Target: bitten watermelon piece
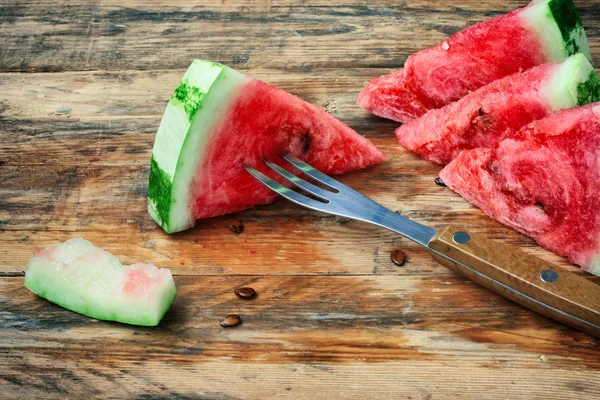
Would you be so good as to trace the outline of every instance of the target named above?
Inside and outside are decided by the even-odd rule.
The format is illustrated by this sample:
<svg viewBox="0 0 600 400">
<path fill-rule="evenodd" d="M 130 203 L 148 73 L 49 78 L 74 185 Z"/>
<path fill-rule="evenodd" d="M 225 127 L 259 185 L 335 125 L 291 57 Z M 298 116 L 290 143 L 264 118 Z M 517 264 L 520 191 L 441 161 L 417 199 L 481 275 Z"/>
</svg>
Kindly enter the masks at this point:
<svg viewBox="0 0 600 400">
<path fill-rule="evenodd" d="M 482 147 L 491 147 L 500 140 L 510 137 L 519 129 L 532 121 L 542 118 L 555 111 L 600 100 L 600 81 L 588 60 L 581 53 L 570 57 L 560 63 L 545 64 L 495 81 L 442 108 L 433 110 L 421 117 L 399 127 L 395 132 L 400 143 L 405 147 L 416 152 L 431 163 L 447 164 L 463 150 Z"/>
<path fill-rule="evenodd" d="M 588 105 L 564 110 L 532 123 L 523 128 L 512 138 L 502 141 L 490 149 L 475 149 L 464 152 L 442 170 L 440 176 L 446 185 L 493 218 L 504 224 L 532 237 L 542 246 L 563 256 L 591 273 L 600 276 L 600 102 Z"/>
<path fill-rule="evenodd" d="M 273 201 L 277 196 L 257 181 L 243 169 L 243 165 L 251 165 L 271 175 L 262 161 L 266 159 L 277 160 L 282 154 L 291 153 L 326 173 L 337 174 L 370 166 L 384 160 L 384 155 L 369 141 L 341 122 L 322 110 L 284 91 L 217 63 L 195 60 L 187 71 L 168 104 L 157 133 L 151 163 L 148 194 L 149 213 L 167 233 L 177 232 L 192 227 L 197 219 L 217 216 L 242 210 L 257 204 L 265 204 Z"/>
<path fill-rule="evenodd" d="M 442 107 L 495 80 L 540 64 L 560 61 L 571 55 L 581 52 L 591 61 L 590 51 L 583 27 L 572 0 L 534 0 L 528 6 L 466 28 L 434 47 L 417 52 L 407 59 L 404 68 L 373 80 L 361 92 L 358 99 L 359 106 L 379 116 L 401 122 L 407 122 L 425 114 L 428 110 Z"/>
<path fill-rule="evenodd" d="M 36 249 L 27 264 L 24 283 L 27 288 L 41 297 L 70 310 L 96 319 L 115 321 L 136 325 L 149 326 L 156 326 L 168 310 L 177 293 L 170 270 L 158 268 L 151 264 L 136 264 L 123 266 L 115 256 L 95 246 L 87 240 L 80 238 L 75 238 L 49 247 L 44 250 Z"/>
</svg>

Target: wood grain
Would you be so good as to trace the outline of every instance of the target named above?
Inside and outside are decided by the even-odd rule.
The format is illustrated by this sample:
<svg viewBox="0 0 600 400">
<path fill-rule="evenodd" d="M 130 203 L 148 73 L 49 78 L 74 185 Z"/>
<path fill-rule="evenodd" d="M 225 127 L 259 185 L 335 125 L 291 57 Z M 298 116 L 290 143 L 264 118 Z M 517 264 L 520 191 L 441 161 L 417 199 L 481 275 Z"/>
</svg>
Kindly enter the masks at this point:
<svg viewBox="0 0 600 400">
<path fill-rule="evenodd" d="M 457 276 L 439 278 L 367 277 L 261 277 L 187 276 L 175 278 L 179 293 L 171 310 L 157 328 L 130 327 L 122 324 L 99 322 L 67 311 L 38 298 L 23 287 L 21 278 L 2 278 L 3 317 L 0 322 L 4 337 L 1 343 L 4 393 L 17 394 L 24 384 L 30 384 L 25 393 L 51 393 L 55 398 L 69 394 L 75 397 L 87 396 L 90 383 L 95 391 L 121 397 L 149 395 L 221 398 L 261 398 L 281 395 L 287 398 L 342 397 L 359 398 L 370 397 L 394 398 L 400 390 L 405 398 L 443 397 L 463 391 L 464 398 L 482 398 L 494 387 L 505 395 L 520 397 L 526 387 L 532 398 L 538 398 L 532 384 L 545 376 L 556 377 L 542 390 L 568 394 L 577 387 L 579 399 L 594 399 L 600 387 L 600 362 L 596 340 L 582 333 L 576 333 L 512 304 L 501 297 Z M 219 326 L 219 320 L 231 311 L 240 314 L 244 323 L 228 330 Z M 239 286 L 252 286 L 259 294 L 254 300 L 239 300 L 232 291 Z M 329 382 L 318 388 L 309 388 L 311 378 L 314 382 Z M 408 385 L 397 377 L 411 380 Z"/>
<path fill-rule="evenodd" d="M 402 55 L 432 44 L 444 37 L 443 30 L 455 31 L 464 27 L 467 19 L 476 20 L 483 19 L 482 10 L 459 9 L 437 12 L 435 16 L 421 1 L 415 3 L 388 1 L 372 6 L 359 1 L 318 2 L 306 6 L 303 1 L 269 2 L 233 1 L 208 4 L 197 4 L 181 1 L 170 3 L 137 0 L 125 4 L 115 1 L 79 1 L 65 3 L 46 1 L 11 2 L 2 6 L 0 36 L 6 38 L 0 45 L 0 71 L 54 71 L 92 69 L 158 69 L 187 67 L 191 58 L 203 58 L 236 66 L 258 67 L 263 66 L 290 69 L 321 67 L 371 66 L 394 67 L 404 63 Z M 406 28 L 417 34 L 410 38 L 399 34 Z M 439 26 L 422 24 L 425 14 Z M 508 6 L 485 15 L 508 11 Z M 458 11 L 463 18 L 455 19 Z M 403 30 L 396 29 L 401 23 Z"/>
<path fill-rule="evenodd" d="M 600 292 L 598 285 L 537 258 L 496 241 L 491 241 L 457 226 L 450 225 L 441 229 L 429 243 L 432 255 L 437 261 L 473 281 L 527 308 L 600 339 Z M 556 274 L 557 280 L 550 282 L 542 280 L 542 273 L 550 271 Z M 455 239 L 455 235 L 463 235 L 465 242 Z"/>
<path fill-rule="evenodd" d="M 224 63 L 236 67 L 263 67 L 293 70 L 319 68 L 373 67 L 396 68 L 403 64 L 408 54 L 436 44 L 447 36 L 471 24 L 525 5 L 526 1 L 487 2 L 473 1 L 452 2 L 415 0 L 366 2 L 359 0 L 342 0 L 309 2 L 288 0 L 283 2 L 238 0 L 209 3 L 181 1 L 172 2 L 137 0 L 126 2 L 112 0 L 56 2 L 49 0 L 5 1 L 0 10 L 0 71 L 36 71 L 154 69 L 185 69 L 193 58 L 201 58 Z M 600 12 L 595 1 L 576 1 L 589 37 L 598 37 Z M 592 52 L 598 51 L 598 43 L 591 41 Z"/>
<path fill-rule="evenodd" d="M 283 201 L 231 215 L 204 220 L 193 229 L 168 237 L 146 214 L 148 164 L 156 130 L 167 100 L 193 57 L 223 62 L 317 104 L 369 138 L 389 157 L 384 164 L 338 178 L 395 211 L 436 228 L 456 223 L 486 238 L 510 244 L 599 284 L 600 280 L 536 245 L 532 240 L 492 221 L 451 191 L 434 183 L 440 169 L 398 146 L 392 133 L 397 124 L 372 116 L 355 106 L 356 95 L 367 81 L 400 66 L 412 52 L 431 45 L 467 25 L 524 5 L 525 1 L 468 1 L 452 2 L 415 0 L 370 2 L 355 0 L 232 0 L 212 2 L 144 0 L 0 1 L 0 371 L 0 398 L 263 399 L 276 398 L 533 399 L 596 399 L 600 390 L 600 341 L 529 311 L 465 279 L 434 261 L 427 251 L 388 231 L 361 223 L 308 211 Z M 23 272 L 32 248 L 82 236 L 129 263 L 145 261 L 172 269 L 179 292 L 172 308 L 158 328 L 141 328 L 89 319 L 46 302 L 23 287 Z M 600 2 L 577 0 L 594 59 L 600 59 Z M 232 291 L 239 286 L 252 286 L 259 294 L 250 301 L 239 300 Z M 228 313 L 241 314 L 242 325 L 223 330 L 218 323 Z M 408 255 L 403 267 L 393 264 L 390 255 L 397 248 Z M 244 231 L 237 235 L 228 225 L 243 223 Z"/>
</svg>

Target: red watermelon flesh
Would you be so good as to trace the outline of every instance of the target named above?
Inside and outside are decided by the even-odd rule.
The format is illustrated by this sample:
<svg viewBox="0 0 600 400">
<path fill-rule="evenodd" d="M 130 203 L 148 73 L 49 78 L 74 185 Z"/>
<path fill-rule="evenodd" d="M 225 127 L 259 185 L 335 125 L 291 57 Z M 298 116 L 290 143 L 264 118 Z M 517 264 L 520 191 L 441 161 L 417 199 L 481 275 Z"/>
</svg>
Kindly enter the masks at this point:
<svg viewBox="0 0 600 400">
<path fill-rule="evenodd" d="M 192 185 L 196 190 L 192 197 L 192 212 L 195 219 L 210 217 L 245 209 L 256 204 L 271 203 L 277 196 L 245 171 L 243 165 L 251 165 L 273 177 L 273 172 L 265 166 L 263 160 L 282 161 L 281 156 L 290 152 L 318 169 L 331 174 L 338 174 L 371 166 L 384 160 L 384 155 L 366 139 L 341 122 L 317 107 L 275 87 L 254 79 L 249 79 L 240 91 L 241 95 L 229 106 L 230 110 L 215 131 L 213 138 L 208 146 L 202 163 Z"/>
<path fill-rule="evenodd" d="M 500 142 L 492 149 L 475 149 L 464 152 L 442 170 L 440 176 L 446 185 L 494 219 L 533 238 L 542 246 L 561 255 L 590 272 L 600 276 L 600 102 L 564 110 L 532 123 L 523 128 L 513 137 Z"/>
<path fill-rule="evenodd" d="M 583 27 L 571 0 L 538 0 L 532 2 L 529 6 L 474 25 L 454 34 L 436 46 L 415 53 L 407 59 L 404 68 L 373 80 L 363 89 L 358 98 L 358 105 L 376 115 L 400 122 L 408 122 L 424 114 L 429 110 L 442 107 L 493 81 L 540 64 L 562 60 L 570 55 L 582 52 L 590 59 L 588 46 Z"/>
<path fill-rule="evenodd" d="M 335 174 L 371 166 L 384 160 L 385 156 L 368 140 L 324 111 L 292 95 L 221 64 L 202 60 L 194 60 L 184 75 L 168 103 L 157 132 L 150 164 L 148 195 L 148 210 L 153 219 L 168 233 L 178 232 L 192 227 L 197 219 L 226 214 L 273 201 L 276 196 L 248 174 L 243 167 L 248 164 L 265 171 L 265 160 L 277 161 L 282 155 L 290 153 L 312 164 L 326 173 Z"/>
<path fill-rule="evenodd" d="M 400 143 L 406 148 L 416 152 L 431 163 L 447 164 L 464 150 L 481 147 L 490 147 L 497 142 L 512 135 L 523 126 L 562 108 L 585 104 L 591 101 L 600 99 L 600 86 L 592 67 L 582 54 L 577 54 L 560 63 L 543 64 L 495 81 L 442 108 L 432 110 L 421 117 L 399 127 L 395 132 Z"/>
</svg>

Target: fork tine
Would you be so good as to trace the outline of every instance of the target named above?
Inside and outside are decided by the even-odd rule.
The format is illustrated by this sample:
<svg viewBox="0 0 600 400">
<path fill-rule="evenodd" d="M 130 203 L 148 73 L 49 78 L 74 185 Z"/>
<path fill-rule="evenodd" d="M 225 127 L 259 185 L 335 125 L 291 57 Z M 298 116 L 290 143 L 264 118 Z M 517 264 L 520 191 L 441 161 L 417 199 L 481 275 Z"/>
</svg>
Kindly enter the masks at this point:
<svg viewBox="0 0 600 400">
<path fill-rule="evenodd" d="M 334 195 L 335 193 L 325 190 L 310 183 L 304 180 L 289 172 L 283 168 L 276 164 L 270 161 L 265 161 L 266 164 L 277 173 L 293 184 L 307 192 L 324 200 L 329 202 L 328 196 Z"/>
<path fill-rule="evenodd" d="M 353 190 L 340 182 L 317 170 L 308 164 L 299 159 L 291 154 L 288 154 L 282 157 L 294 167 L 310 177 L 334 190 L 339 191 L 343 189 L 353 191 Z"/>
<path fill-rule="evenodd" d="M 300 194 L 284 186 L 263 174 L 254 168 L 249 166 L 244 166 L 247 172 L 249 173 L 267 187 L 282 196 L 295 203 L 315 210 L 328 212 L 326 208 L 327 204 L 307 197 Z"/>
</svg>

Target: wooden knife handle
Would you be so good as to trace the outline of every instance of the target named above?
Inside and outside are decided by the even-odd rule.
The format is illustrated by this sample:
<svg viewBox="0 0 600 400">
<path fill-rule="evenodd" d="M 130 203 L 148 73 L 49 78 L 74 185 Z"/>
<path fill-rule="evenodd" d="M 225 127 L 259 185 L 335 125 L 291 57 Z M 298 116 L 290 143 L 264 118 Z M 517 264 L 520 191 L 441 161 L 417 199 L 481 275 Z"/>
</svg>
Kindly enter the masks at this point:
<svg viewBox="0 0 600 400">
<path fill-rule="evenodd" d="M 475 282 L 502 295 L 511 300 L 543 315 L 600 339 L 600 286 L 586 279 L 512 247 L 478 236 L 459 227 L 447 226 L 439 231 L 429 244 L 430 252 L 436 261 Z"/>
</svg>

